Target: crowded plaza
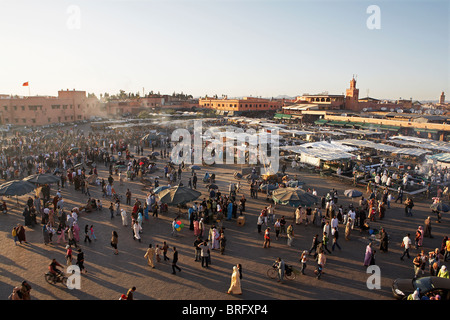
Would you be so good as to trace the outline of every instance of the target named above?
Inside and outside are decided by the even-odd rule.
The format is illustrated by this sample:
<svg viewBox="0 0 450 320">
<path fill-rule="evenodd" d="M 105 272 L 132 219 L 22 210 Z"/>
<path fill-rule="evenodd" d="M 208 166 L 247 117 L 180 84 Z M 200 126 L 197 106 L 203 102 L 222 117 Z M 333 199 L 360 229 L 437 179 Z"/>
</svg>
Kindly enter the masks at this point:
<svg viewBox="0 0 450 320">
<path fill-rule="evenodd" d="M 1 141 L 0 170 L 2 202 L 0 256 L 0 289 L 3 299 L 22 300 L 124 300 L 237 300 L 278 299 L 282 300 L 339 299 L 389 300 L 399 296 L 405 299 L 449 299 L 450 288 L 429 292 L 414 290 L 403 292 L 395 286 L 399 279 L 448 278 L 447 263 L 450 256 L 448 225 L 450 170 L 429 156 L 434 152 L 418 153 L 416 148 L 398 150 L 393 137 L 369 144 L 349 134 L 339 138 L 332 131 L 310 126 L 295 130 L 277 123 L 227 117 L 201 119 L 203 127 L 225 141 L 252 125 L 260 132 L 279 132 L 276 166 L 261 162 L 249 163 L 248 144 L 236 145 L 232 161 L 218 163 L 194 162 L 195 155 L 179 162 L 178 140 L 174 140 L 171 132 L 180 127 L 192 131 L 193 119 L 96 125 L 89 123 L 6 133 Z M 203 136 L 202 148 L 208 148 L 209 137 Z M 216 147 L 213 152 L 222 157 L 226 152 Z M 238 154 L 248 161 L 235 162 Z"/>
</svg>

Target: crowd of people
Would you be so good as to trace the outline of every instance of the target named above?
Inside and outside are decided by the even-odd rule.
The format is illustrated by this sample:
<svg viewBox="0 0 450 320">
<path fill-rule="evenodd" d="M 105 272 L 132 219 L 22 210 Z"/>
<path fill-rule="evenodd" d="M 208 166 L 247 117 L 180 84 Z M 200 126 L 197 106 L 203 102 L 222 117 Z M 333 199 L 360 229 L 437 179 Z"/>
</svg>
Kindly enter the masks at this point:
<svg viewBox="0 0 450 320">
<path fill-rule="evenodd" d="M 158 214 L 168 211 L 167 205 L 161 202 L 155 191 L 165 179 L 168 186 L 180 185 L 187 179 L 189 188 L 197 189 L 198 178 L 195 172 L 186 172 L 185 164 L 175 165 L 171 163 L 168 151 L 172 146 L 159 143 L 161 160 L 168 160 L 163 168 L 164 178 L 149 179 L 145 184 L 149 190 L 142 201 L 127 188 L 124 201 L 117 191 L 117 185 L 123 186 L 135 179 L 144 180 L 147 174 L 154 170 L 155 164 L 145 157 L 141 132 L 137 130 L 85 134 L 81 131 L 59 131 L 50 139 L 33 134 L 23 134 L 2 141 L 2 152 L 0 156 L 0 175 L 4 180 L 19 179 L 35 173 L 52 173 L 61 178 L 57 185 L 47 184 L 40 186 L 34 197 L 29 197 L 23 209 L 24 223 L 13 227 L 12 234 L 15 244 L 27 244 L 25 227 L 41 225 L 44 245 L 58 244 L 65 245 L 67 265 L 72 263 L 72 249 L 76 250 L 78 254 L 76 265 L 85 273 L 84 254 L 80 247 L 80 241 L 87 245 L 97 239 L 93 224 L 80 225 L 80 215 L 103 210 L 103 204 L 109 203 L 110 218 L 121 217 L 122 226 L 132 228 L 132 238 L 141 243 L 146 221 L 151 217 L 158 220 Z M 387 224 L 378 230 L 374 226 L 375 222 L 381 223 L 387 216 L 393 201 L 405 204 L 405 217 L 413 216 L 414 200 L 409 197 L 403 202 L 403 188 L 398 189 L 396 201 L 390 189 L 389 177 L 379 176 L 374 184 L 369 183 L 366 194 L 356 203 L 345 207 L 339 203 L 339 193 L 334 188 L 319 198 L 316 189 L 306 190 L 320 199 L 314 206 L 300 206 L 292 209 L 292 216 L 276 215 L 277 207 L 274 203 L 264 204 L 257 218 L 257 233 L 262 235 L 262 248 L 267 249 L 273 245 L 272 232 L 275 231 L 275 240 L 285 237 L 287 247 L 295 244 L 294 226 L 314 226 L 317 230 L 310 248 L 300 248 L 298 260 L 301 274 L 305 275 L 312 254 L 316 264 L 314 273 L 318 280 L 323 277 L 327 255 L 341 249 L 340 236 L 341 226 L 344 230 L 344 240 L 351 241 L 354 230 L 367 237 L 368 243 L 365 249 L 363 266 L 375 265 L 376 250 L 388 253 L 390 241 Z M 195 201 L 187 210 L 188 229 L 193 235 L 193 257 L 204 269 L 212 266 L 211 255 L 213 251 L 226 255 L 227 236 L 224 222 L 246 217 L 246 200 L 239 183 L 230 183 L 226 193 L 211 184 L 205 196 Z M 430 275 L 449 278 L 444 264 L 450 257 L 450 240 L 444 238 L 442 247 L 427 253 L 422 249 L 424 238 L 432 238 L 430 216 L 418 229 L 414 246 L 419 252 L 413 260 L 414 276 L 423 275 L 428 268 Z M 144 258 L 150 267 L 155 268 L 159 262 L 171 260 L 172 274 L 180 273 L 177 248 L 164 243 L 149 243 Z M 60 190 L 69 187 L 79 194 L 84 205 L 69 209 Z M 235 265 L 232 272 L 229 294 L 241 294 L 242 265 Z M 260 189 L 263 183 L 259 178 L 249 182 L 249 192 L 252 199 L 258 199 L 258 193 L 271 194 Z M 115 255 L 119 254 L 119 239 L 116 231 L 112 231 L 111 246 Z M 20 298 L 25 300 L 27 284 L 15 289 L 13 300 Z M 89 190 L 92 185 L 100 188 L 103 197 L 95 199 Z M 401 258 L 410 257 L 411 242 L 404 239 L 404 252 Z M 280 258 L 277 265 L 280 270 L 279 282 L 284 280 L 284 261 Z M 99 177 L 99 165 L 106 167 L 109 173 L 106 179 Z M 179 215 L 172 220 L 172 235 L 176 237 Z M 205 175 L 204 182 L 215 182 L 215 173 L 213 177 Z M 379 240 L 379 246 L 375 249 L 375 235 Z M 127 295 L 132 297 L 135 290 L 130 290 Z M 441 190 L 439 196 L 446 196 L 445 191 Z M 168 257 L 169 252 L 173 253 L 172 258 Z"/>
</svg>

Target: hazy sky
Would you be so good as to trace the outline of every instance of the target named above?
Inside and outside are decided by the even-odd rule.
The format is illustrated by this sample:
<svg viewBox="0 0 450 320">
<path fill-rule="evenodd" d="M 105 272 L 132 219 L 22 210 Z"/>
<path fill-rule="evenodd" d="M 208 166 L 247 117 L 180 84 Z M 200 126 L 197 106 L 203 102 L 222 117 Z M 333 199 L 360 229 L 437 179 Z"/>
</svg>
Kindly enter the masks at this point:
<svg viewBox="0 0 450 320">
<path fill-rule="evenodd" d="M 381 1 L 243 0 L 140 0 L 42 1 L 0 0 L 0 93 L 28 95 L 28 88 L 22 87 L 22 82 L 29 81 L 31 94 L 54 95 L 61 89 L 76 89 L 99 94 L 105 92 L 116 93 L 121 89 L 132 92 L 152 91 L 170 94 L 175 91 L 194 95 L 265 96 L 313 94 L 327 91 L 331 94 L 345 93 L 353 74 L 357 74 L 360 97 L 368 95 L 377 98 L 390 98 L 437 99 L 443 90 L 450 98 L 450 1 L 403 1 L 397 0 Z M 368 29 L 367 20 L 374 14 L 365 12 L 370 5 L 377 5 L 380 9 L 380 29 Z"/>
</svg>

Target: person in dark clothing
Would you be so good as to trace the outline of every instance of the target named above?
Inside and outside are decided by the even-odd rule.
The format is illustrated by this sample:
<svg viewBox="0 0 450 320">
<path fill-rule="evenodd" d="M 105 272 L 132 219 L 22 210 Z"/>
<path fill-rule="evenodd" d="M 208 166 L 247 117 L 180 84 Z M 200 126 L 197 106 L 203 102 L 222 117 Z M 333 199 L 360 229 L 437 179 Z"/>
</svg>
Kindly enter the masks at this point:
<svg viewBox="0 0 450 320">
<path fill-rule="evenodd" d="M 192 184 L 194 189 L 196 189 L 198 177 L 197 179 L 197 176 L 195 172 L 194 175 L 192 178 Z"/>
<path fill-rule="evenodd" d="M 174 255 L 173 253 L 172 266 L 172 274 L 176 274 L 175 269 L 177 269 L 180 273 L 181 271 L 181 269 L 177 266 L 178 258 L 178 252 L 176 248 L 177 247 L 173 247 Z"/>
</svg>

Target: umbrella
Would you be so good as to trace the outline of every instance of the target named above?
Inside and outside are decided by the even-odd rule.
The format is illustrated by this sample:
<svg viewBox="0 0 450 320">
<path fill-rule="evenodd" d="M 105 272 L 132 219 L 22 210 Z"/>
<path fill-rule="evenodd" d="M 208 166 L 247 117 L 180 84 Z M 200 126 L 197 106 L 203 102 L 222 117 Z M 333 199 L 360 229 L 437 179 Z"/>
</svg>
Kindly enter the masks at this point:
<svg viewBox="0 0 450 320">
<path fill-rule="evenodd" d="M 349 189 L 344 191 L 344 195 L 351 198 L 361 197 L 363 194 L 363 193 L 357 190 L 353 189 Z"/>
<path fill-rule="evenodd" d="M 164 190 L 159 193 L 159 197 L 161 202 L 172 205 L 179 205 L 187 203 L 196 199 L 201 195 L 201 192 L 195 190 L 187 187 L 181 186 L 176 186 Z"/>
<path fill-rule="evenodd" d="M 276 184 L 267 184 L 261 185 L 259 189 L 262 190 L 268 190 L 266 189 L 270 190 L 268 191 L 278 189 L 279 186 L 277 182 Z"/>
<path fill-rule="evenodd" d="M 156 188 L 152 191 L 155 193 L 158 193 L 171 187 L 168 186 L 160 186 Z"/>
<path fill-rule="evenodd" d="M 242 174 L 238 173 L 240 172 L 235 172 L 234 174 L 234 178 L 239 179 L 241 179 L 243 177 Z"/>
<path fill-rule="evenodd" d="M 36 175 L 31 175 L 23 179 L 25 181 L 36 184 L 47 184 L 56 183 L 60 181 L 60 178 L 52 174 L 34 174 Z"/>
<path fill-rule="evenodd" d="M 210 190 L 211 189 L 219 189 L 217 185 L 213 184 L 210 184 L 205 187 Z"/>
<path fill-rule="evenodd" d="M 272 198 L 275 203 L 279 203 L 285 205 L 289 205 L 294 207 L 303 206 L 311 206 L 318 202 L 318 198 L 315 196 L 299 188 L 292 188 L 288 187 L 283 189 L 275 190 L 272 194 Z"/>
<path fill-rule="evenodd" d="M 79 148 L 78 147 L 74 147 L 70 149 L 69 152 L 73 153 L 74 152 L 78 152 Z"/>
<path fill-rule="evenodd" d="M 192 170 L 201 170 L 201 167 L 197 165 L 191 165 L 190 168 Z"/>
<path fill-rule="evenodd" d="M 156 152 L 152 152 L 151 155 L 154 156 L 159 156 L 160 154 L 161 153 L 154 151 Z"/>
<path fill-rule="evenodd" d="M 446 212 L 450 211 L 450 206 L 442 202 L 437 202 L 439 203 L 434 203 L 429 207 L 432 209 L 436 211 L 442 212 Z"/>
<path fill-rule="evenodd" d="M 21 196 L 26 194 L 34 190 L 37 187 L 32 183 L 27 181 L 21 180 L 14 180 L 2 184 L 1 186 L 0 184 L 0 195 L 5 196 Z"/>
</svg>

